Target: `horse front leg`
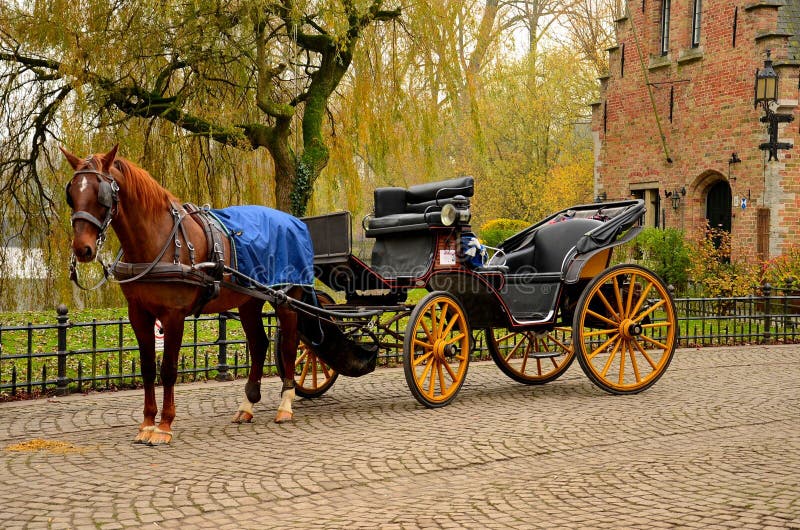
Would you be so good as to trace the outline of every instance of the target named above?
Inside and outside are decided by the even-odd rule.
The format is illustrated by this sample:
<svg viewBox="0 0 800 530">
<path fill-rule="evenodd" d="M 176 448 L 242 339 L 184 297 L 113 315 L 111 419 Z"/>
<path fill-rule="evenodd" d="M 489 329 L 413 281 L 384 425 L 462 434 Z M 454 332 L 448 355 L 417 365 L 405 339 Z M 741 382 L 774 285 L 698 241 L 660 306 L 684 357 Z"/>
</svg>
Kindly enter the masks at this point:
<svg viewBox="0 0 800 530">
<path fill-rule="evenodd" d="M 292 403 L 295 398 L 295 385 L 294 374 L 299 338 L 297 329 L 298 323 L 298 318 L 295 312 L 284 307 L 277 309 L 280 332 L 280 336 L 278 352 L 279 356 L 277 362 L 281 363 L 283 377 L 282 382 L 281 399 L 274 422 L 283 423 L 292 421 L 293 417 Z"/>
<path fill-rule="evenodd" d="M 160 445 L 169 444 L 173 438 L 172 425 L 176 414 L 174 392 L 177 379 L 178 361 L 183 336 L 185 315 L 179 314 L 172 314 L 162 317 L 162 323 L 164 330 L 164 350 L 161 368 L 161 378 L 164 392 L 162 405 L 160 422 L 153 432 L 149 440 L 149 445 Z"/>
<path fill-rule="evenodd" d="M 144 386 L 144 399 L 143 420 L 140 425 L 138 433 L 133 443 L 144 444 L 149 442 L 155 427 L 155 420 L 157 412 L 157 407 L 155 395 L 156 368 L 155 355 L 155 344 L 154 329 L 155 317 L 147 311 L 135 305 L 129 305 L 129 319 L 139 346 L 140 362 Z"/>
<path fill-rule="evenodd" d="M 253 405 L 261 400 L 261 381 L 269 340 L 264 329 L 262 315 L 263 301 L 252 299 L 240 307 L 240 315 L 241 323 L 247 339 L 249 349 L 251 353 L 251 364 L 247 382 L 245 386 L 245 394 L 237 411 L 232 420 L 233 423 L 250 423 L 253 418 Z"/>
</svg>

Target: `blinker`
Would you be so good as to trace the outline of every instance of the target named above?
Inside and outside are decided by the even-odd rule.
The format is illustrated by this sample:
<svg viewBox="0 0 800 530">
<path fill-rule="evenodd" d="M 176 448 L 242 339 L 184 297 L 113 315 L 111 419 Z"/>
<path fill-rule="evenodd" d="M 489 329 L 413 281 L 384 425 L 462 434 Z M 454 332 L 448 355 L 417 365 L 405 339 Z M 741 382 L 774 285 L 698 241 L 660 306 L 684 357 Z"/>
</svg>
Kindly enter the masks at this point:
<svg viewBox="0 0 800 530">
<path fill-rule="evenodd" d="M 97 202 L 102 206 L 111 209 L 114 205 L 114 188 L 115 186 L 98 176 L 99 186 L 97 196 Z M 65 190 L 67 203 L 69 207 L 74 209 L 74 203 L 70 194 L 71 181 L 67 183 Z"/>
<path fill-rule="evenodd" d="M 98 203 L 103 206 L 110 209 L 113 205 L 113 195 L 112 188 L 111 184 L 105 181 L 106 180 L 101 180 L 99 187 L 97 198 Z"/>
</svg>

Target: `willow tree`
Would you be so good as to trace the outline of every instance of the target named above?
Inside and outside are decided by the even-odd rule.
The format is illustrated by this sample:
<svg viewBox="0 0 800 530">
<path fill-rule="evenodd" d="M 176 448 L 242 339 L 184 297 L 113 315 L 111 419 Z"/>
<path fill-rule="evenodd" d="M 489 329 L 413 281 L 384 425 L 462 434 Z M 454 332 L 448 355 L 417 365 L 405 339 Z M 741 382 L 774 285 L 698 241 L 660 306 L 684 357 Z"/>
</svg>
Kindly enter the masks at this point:
<svg viewBox="0 0 800 530">
<path fill-rule="evenodd" d="M 54 137 L 63 142 L 70 120 L 83 120 L 88 128 L 139 117 L 170 122 L 184 135 L 198 135 L 220 144 L 246 150 L 267 149 L 273 161 L 276 207 L 301 216 L 305 211 L 315 182 L 330 158 L 326 135 L 327 104 L 349 67 L 362 32 L 373 23 L 399 17 L 400 11 L 383 0 L 267 0 L 244 2 L 236 0 L 130 0 L 42 1 L 0 4 L 0 106 L 3 119 L 0 172 L 3 200 L 17 201 L 21 189 L 38 197 L 41 208 L 53 203 L 51 191 L 38 183 L 39 156 Z"/>
<path fill-rule="evenodd" d="M 493 169 L 487 176 L 490 186 L 483 198 L 489 211 L 506 217 L 535 221 L 554 211 L 591 200 L 593 167 L 592 144 L 589 132 L 587 110 L 595 93 L 594 69 L 582 62 L 576 51 L 563 48 L 546 48 L 539 51 L 536 59 L 537 67 L 548 74 L 532 79 L 530 75 L 532 57 L 528 56 L 514 64 L 509 64 L 486 80 L 484 105 L 493 111 L 484 126 L 488 147 L 488 166 Z"/>
<path fill-rule="evenodd" d="M 586 185 L 586 159 L 591 166 L 591 145 L 582 137 L 572 140 L 576 122 L 586 115 L 596 83 L 596 74 L 589 75 L 576 54 L 561 50 L 566 46 L 547 36 L 577 0 L 443 0 L 436 2 L 413 2 L 404 10 L 402 23 L 381 25 L 368 33 L 353 63 L 355 75 L 344 85 L 339 135 L 348 137 L 347 146 L 355 152 L 345 161 L 362 160 L 361 172 L 372 177 L 374 185 L 406 185 L 468 173 L 477 178 L 476 197 L 472 204 L 477 224 L 494 217 L 520 217 L 531 219 L 564 203 L 570 193 L 534 194 L 548 185 L 548 175 L 576 174 L 576 179 L 562 179 L 580 192 L 580 201 L 591 195 L 591 187 Z M 337 175 L 353 170 L 343 165 Z M 523 46 L 513 40 L 524 39 Z"/>
</svg>

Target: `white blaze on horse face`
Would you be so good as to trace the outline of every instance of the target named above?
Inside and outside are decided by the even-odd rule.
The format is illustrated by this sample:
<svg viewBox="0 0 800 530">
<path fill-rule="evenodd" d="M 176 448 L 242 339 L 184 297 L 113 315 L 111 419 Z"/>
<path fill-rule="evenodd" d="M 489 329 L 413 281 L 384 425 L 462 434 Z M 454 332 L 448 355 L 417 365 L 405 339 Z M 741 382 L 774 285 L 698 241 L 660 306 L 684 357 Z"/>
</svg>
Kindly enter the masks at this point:
<svg viewBox="0 0 800 530">
<path fill-rule="evenodd" d="M 78 191 L 81 193 L 85 192 L 88 188 L 89 186 L 88 177 L 84 175 L 83 175 L 80 181 Z"/>
</svg>

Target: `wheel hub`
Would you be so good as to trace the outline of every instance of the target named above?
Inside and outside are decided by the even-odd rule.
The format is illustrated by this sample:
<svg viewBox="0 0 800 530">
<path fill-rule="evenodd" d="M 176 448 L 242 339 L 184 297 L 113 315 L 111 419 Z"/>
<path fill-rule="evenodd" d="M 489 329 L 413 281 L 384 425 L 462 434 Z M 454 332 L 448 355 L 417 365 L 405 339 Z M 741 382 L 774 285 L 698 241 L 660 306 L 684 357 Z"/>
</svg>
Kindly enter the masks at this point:
<svg viewBox="0 0 800 530">
<path fill-rule="evenodd" d="M 446 344 L 446 342 L 442 340 L 437 340 L 434 345 L 433 352 L 433 356 L 435 360 L 442 362 L 449 358 L 454 357 L 458 352 L 458 347 L 454 344 Z"/>
<path fill-rule="evenodd" d="M 624 339 L 629 340 L 642 334 L 643 329 L 641 324 L 633 321 L 629 319 L 625 319 L 620 326 L 619 330 L 621 335 Z"/>
</svg>

